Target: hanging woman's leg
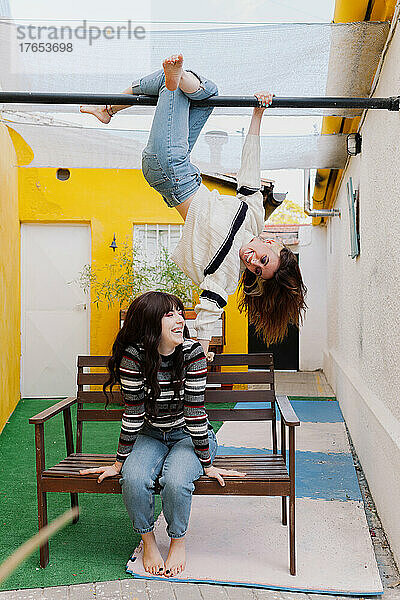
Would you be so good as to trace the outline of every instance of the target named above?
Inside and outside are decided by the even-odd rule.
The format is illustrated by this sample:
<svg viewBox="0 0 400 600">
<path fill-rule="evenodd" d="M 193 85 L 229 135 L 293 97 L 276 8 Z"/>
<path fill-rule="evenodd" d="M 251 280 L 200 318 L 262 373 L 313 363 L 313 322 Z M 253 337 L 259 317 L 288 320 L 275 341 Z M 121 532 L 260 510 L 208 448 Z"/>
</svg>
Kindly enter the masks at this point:
<svg viewBox="0 0 400 600">
<path fill-rule="evenodd" d="M 109 123 L 113 115 L 117 112 L 126 108 L 128 108 L 132 105 L 81 105 L 80 108 L 80 112 L 83 113 L 93 114 L 95 116 L 102 122 L 106 124 Z M 125 90 L 121 93 L 128 94 L 133 94 L 134 92 L 132 87 L 130 87 Z"/>
<path fill-rule="evenodd" d="M 147 145 L 142 156 L 142 167 L 144 176 L 150 185 L 162 195 L 168 206 L 180 209 L 182 204 L 191 198 L 197 190 L 201 182 L 200 172 L 190 161 L 190 153 L 189 138 L 194 143 L 206 119 L 202 119 L 201 124 L 198 115 L 195 120 L 190 122 L 194 127 L 192 134 L 189 126 L 190 120 L 191 100 L 198 100 L 207 98 L 217 92 L 216 85 L 209 81 L 200 81 L 198 77 L 190 72 L 182 71 L 180 58 L 176 70 L 181 74 L 172 83 L 169 79 L 171 72 L 171 61 L 176 60 L 172 57 L 163 62 L 165 71 L 161 71 L 139 80 L 139 86 L 142 93 L 151 93 L 155 96 L 158 88 L 158 101 Z M 174 90 L 168 89 L 166 85 L 166 75 L 169 87 L 173 87 L 179 78 L 178 87 Z"/>
<path fill-rule="evenodd" d="M 131 95 L 140 94 L 158 96 L 159 90 L 164 83 L 164 71 L 162 69 L 133 82 L 132 86 L 123 91 L 122 93 Z M 179 86 L 183 91 L 192 92 L 196 91 L 199 87 L 198 80 L 191 72 L 186 72 L 180 67 L 181 74 L 177 77 L 175 64 L 176 60 L 172 61 L 172 57 L 165 60 L 163 64 L 167 70 L 169 69 L 170 82 L 167 88 L 171 89 L 171 82 L 175 77 L 181 85 Z M 122 110 L 130 107 L 132 105 L 84 105 L 80 107 L 80 112 L 92 114 L 104 123 L 108 123 L 111 119 L 113 115 Z M 177 85 L 172 89 L 177 89 Z"/>
</svg>

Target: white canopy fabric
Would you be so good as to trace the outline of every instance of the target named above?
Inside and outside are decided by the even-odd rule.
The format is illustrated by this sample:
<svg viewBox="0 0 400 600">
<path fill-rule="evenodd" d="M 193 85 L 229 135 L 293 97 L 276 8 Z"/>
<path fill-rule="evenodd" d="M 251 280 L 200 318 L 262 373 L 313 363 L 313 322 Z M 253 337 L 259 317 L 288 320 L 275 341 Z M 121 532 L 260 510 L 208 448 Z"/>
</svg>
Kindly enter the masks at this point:
<svg viewBox="0 0 400 600">
<path fill-rule="evenodd" d="M 0 1 L 0 67 L 0 88 L 5 91 L 80 93 L 120 93 L 144 74 L 160 68 L 163 57 L 180 51 L 184 54 L 185 66 L 214 80 L 218 85 L 220 95 L 252 95 L 255 91 L 271 90 L 279 97 L 330 96 L 367 97 L 389 30 L 389 22 L 333 23 L 293 23 L 234 26 L 230 27 L 181 25 L 179 29 L 166 29 L 170 25 L 144 23 L 145 35 L 138 39 L 122 29 L 115 35 L 116 27 L 126 27 L 128 23 L 116 22 L 83 24 L 79 22 L 13 21 L 5 8 L 8 2 Z M 104 168 L 126 169 L 141 167 L 141 152 L 146 143 L 148 132 L 135 129 L 135 115 L 152 114 L 154 107 L 134 107 L 127 110 L 133 120 L 128 129 L 82 127 L 55 119 L 54 112 L 77 113 L 79 109 L 74 105 L 58 105 L 8 104 L 1 107 L 7 124 L 21 135 L 33 150 L 34 158 L 27 167 Z M 342 168 L 346 161 L 346 135 L 262 136 L 261 168 L 267 170 L 293 168 Z M 243 139 L 241 135 L 229 135 L 224 132 L 219 135 L 201 134 L 191 158 L 204 172 L 236 172 L 239 167 Z M 283 109 L 271 109 L 274 116 L 336 115 L 349 117 L 361 114 L 361 110 L 335 109 Z M 214 109 L 213 115 L 249 115 L 249 108 L 221 108 Z M 103 33 L 90 43 L 88 37 L 90 24 Z M 55 50 L 51 44 L 71 43 L 70 51 Z M 115 33 L 110 40 L 110 26 Z"/>
<path fill-rule="evenodd" d="M 18 166 L 41 167 L 133 169 L 141 169 L 141 153 L 147 142 L 148 132 L 144 131 L 90 128 L 58 124 L 53 125 L 22 123 L 12 123 L 8 126 L 18 132 L 30 146 L 34 154 L 31 164 Z M 346 134 L 330 135 L 278 136 L 261 136 L 261 169 L 266 170 L 296 168 L 343 168 L 346 160 Z M 204 172 L 220 172 L 225 173 L 236 172 L 239 168 L 243 139 L 242 135 L 211 135 L 207 133 L 201 135 L 192 152 L 192 160 Z"/>
<path fill-rule="evenodd" d="M 88 39 L 77 39 L 75 33 L 64 32 L 61 40 L 61 26 L 67 27 L 68 23 L 31 21 L 19 23 L 3 18 L 0 22 L 0 87 L 4 90 L 40 92 L 62 92 L 119 93 L 144 74 L 159 69 L 163 58 L 178 51 L 183 53 L 187 67 L 212 79 L 218 84 L 220 95 L 250 95 L 257 91 L 267 89 L 282 97 L 329 96 L 368 97 L 371 84 L 389 29 L 389 22 L 368 22 L 337 24 L 329 23 L 290 23 L 203 29 L 157 30 L 146 24 L 144 40 L 133 39 L 121 30 L 118 40 L 101 37 L 90 44 Z M 362 112 L 348 109 L 290 109 L 274 109 L 274 115 L 324 115 L 353 116 Z M 72 105 L 19 105 L 6 107 L 25 111 L 64 112 L 77 112 L 78 108 Z M 72 43 L 72 51 L 43 51 L 26 49 L 26 44 L 57 42 Z M 216 114 L 247 114 L 249 109 L 235 108 L 218 108 Z M 132 109 L 138 114 L 152 112 L 152 108 L 140 107 Z M 49 39 L 51 26 L 53 26 L 53 38 Z M 100 29 L 107 24 L 95 23 Z M 75 29 L 80 23 L 69 24 Z M 115 28 L 119 24 L 110 22 Z M 28 25 L 32 28 L 28 36 Z"/>
</svg>

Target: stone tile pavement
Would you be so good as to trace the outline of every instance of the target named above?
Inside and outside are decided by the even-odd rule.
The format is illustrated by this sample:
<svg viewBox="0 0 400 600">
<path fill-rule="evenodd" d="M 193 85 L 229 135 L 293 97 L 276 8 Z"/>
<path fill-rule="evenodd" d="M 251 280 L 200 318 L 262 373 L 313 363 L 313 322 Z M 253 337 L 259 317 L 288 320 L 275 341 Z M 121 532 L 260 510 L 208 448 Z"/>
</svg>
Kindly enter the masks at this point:
<svg viewBox="0 0 400 600">
<path fill-rule="evenodd" d="M 0 600 L 204 600 L 341 600 L 361 597 L 297 593 L 242 587 L 195 584 L 137 580 L 131 579 L 56 587 L 6 591 L 0 592 Z M 369 596 L 368 600 L 400 600 L 400 576 L 398 572 L 364 475 L 349 436 L 355 466 L 361 489 L 378 565 L 384 588 L 384 596 Z M 296 396 L 333 396 L 334 394 L 321 371 L 297 373 L 276 372 L 276 388 L 278 393 Z"/>
<path fill-rule="evenodd" d="M 316 397 L 333 396 L 335 395 L 332 389 L 328 383 L 323 372 L 322 371 L 304 372 L 283 372 L 275 371 L 275 383 L 277 392 L 291 396 L 309 396 Z"/>
</svg>

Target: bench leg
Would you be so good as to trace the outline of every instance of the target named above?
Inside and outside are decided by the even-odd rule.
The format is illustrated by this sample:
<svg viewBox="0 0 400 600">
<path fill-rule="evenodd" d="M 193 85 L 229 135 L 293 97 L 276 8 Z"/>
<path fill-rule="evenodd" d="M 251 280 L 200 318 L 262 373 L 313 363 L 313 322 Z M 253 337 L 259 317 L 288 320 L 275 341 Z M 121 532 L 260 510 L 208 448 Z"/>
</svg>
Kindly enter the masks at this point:
<svg viewBox="0 0 400 600">
<path fill-rule="evenodd" d="M 282 496 L 282 523 L 285 527 L 287 524 L 287 498 L 286 496 Z"/>
<path fill-rule="evenodd" d="M 295 497 L 290 495 L 289 500 L 289 536 L 290 558 L 290 575 L 296 575 L 296 566 L 295 533 Z"/>
<path fill-rule="evenodd" d="M 78 499 L 78 494 L 76 493 L 72 493 L 70 494 L 71 498 L 71 508 L 77 507 L 78 508 L 79 508 Z M 79 520 L 79 511 L 75 518 L 73 518 L 72 523 L 74 524 L 78 522 Z"/>
<path fill-rule="evenodd" d="M 38 490 L 38 521 L 39 531 L 48 524 L 47 511 L 47 497 L 46 492 L 42 492 L 41 490 Z M 43 569 L 48 565 L 49 561 L 49 544 L 48 540 L 40 546 L 40 565 Z"/>
</svg>

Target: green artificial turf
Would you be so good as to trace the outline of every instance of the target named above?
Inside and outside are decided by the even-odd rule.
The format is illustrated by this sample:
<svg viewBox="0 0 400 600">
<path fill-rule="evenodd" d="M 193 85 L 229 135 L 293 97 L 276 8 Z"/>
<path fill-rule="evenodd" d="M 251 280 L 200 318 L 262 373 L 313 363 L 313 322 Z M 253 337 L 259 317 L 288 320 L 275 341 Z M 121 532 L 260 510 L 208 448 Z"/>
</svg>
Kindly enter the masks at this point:
<svg viewBox="0 0 400 600">
<path fill-rule="evenodd" d="M 39 567 L 39 552 L 37 551 L 18 567 L 11 576 L 0 585 L 0 590 L 56 586 L 98 581 L 114 580 L 125 577 L 125 565 L 130 555 L 141 539 L 134 532 L 120 494 L 79 494 L 80 516 L 78 523 L 68 525 L 50 540 L 50 562 L 44 570 Z M 28 418 L 54 404 L 55 400 L 35 399 L 22 399 L 19 403 L 0 436 L 0 468 L 1 476 L 0 499 L 0 562 L 4 560 L 23 543 L 38 531 L 34 427 L 28 423 Z M 120 430 L 120 422 L 84 423 L 83 452 L 115 453 Z M 45 423 L 46 467 L 50 467 L 66 456 L 62 414 L 59 414 Z M 70 494 L 47 493 L 49 523 L 70 507 Z M 155 514 L 156 519 L 161 511 L 160 499 L 156 495 Z M 212 407 L 233 407 L 235 403 L 226 403 Z M 213 422 L 214 431 L 218 430 L 223 422 Z M 73 423 L 76 415 L 76 407 L 72 407 Z"/>
</svg>

